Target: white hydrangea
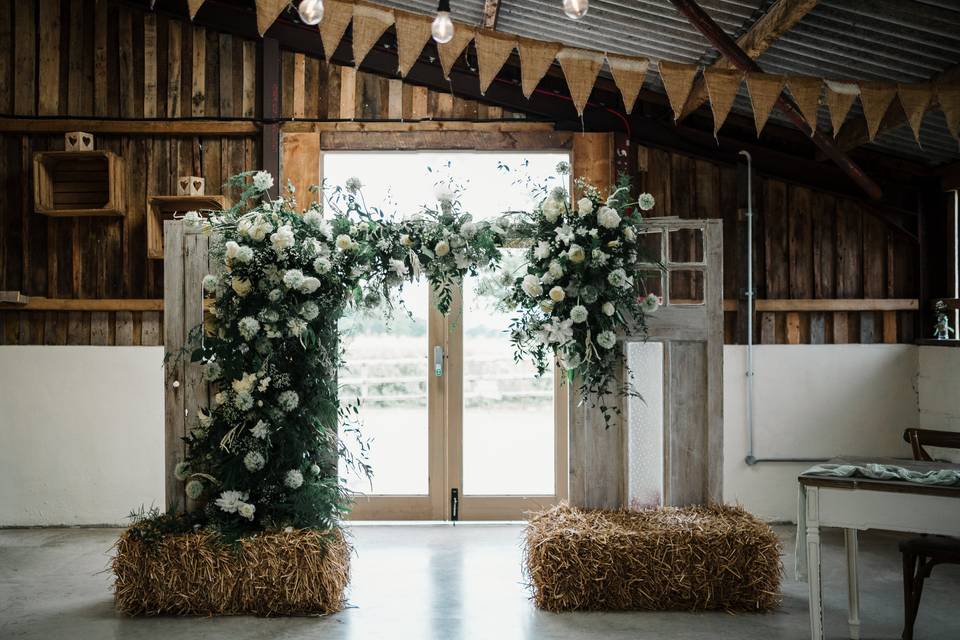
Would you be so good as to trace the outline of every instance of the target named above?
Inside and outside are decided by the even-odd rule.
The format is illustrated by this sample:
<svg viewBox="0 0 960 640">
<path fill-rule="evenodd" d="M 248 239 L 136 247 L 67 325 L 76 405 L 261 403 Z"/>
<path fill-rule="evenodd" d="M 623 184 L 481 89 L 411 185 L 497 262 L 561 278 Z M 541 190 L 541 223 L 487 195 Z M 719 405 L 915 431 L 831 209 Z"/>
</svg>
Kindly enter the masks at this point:
<svg viewBox="0 0 960 640">
<path fill-rule="evenodd" d="M 247 503 L 243 503 L 239 505 L 237 510 L 238 514 L 247 519 L 252 521 L 254 517 L 255 513 L 255 506 L 251 504 Z"/>
<path fill-rule="evenodd" d="M 251 430 L 251 435 L 256 438 L 261 439 L 265 439 L 269 434 L 269 427 L 267 423 L 260 419 L 255 426 Z"/>
<path fill-rule="evenodd" d="M 304 275 L 299 269 L 289 269 L 283 275 L 283 282 L 286 287 L 290 289 L 298 289 L 302 284 L 304 280 Z"/>
<path fill-rule="evenodd" d="M 597 216 L 597 221 L 600 226 L 611 229 L 615 228 L 619 225 L 621 218 L 614 208 L 604 206 L 599 209 Z"/>
<path fill-rule="evenodd" d="M 299 290 L 303 293 L 310 294 L 316 291 L 320 286 L 321 282 L 318 278 L 310 276 L 311 277 L 305 277 L 300 285 Z"/>
<path fill-rule="evenodd" d="M 586 197 L 582 197 L 578 202 L 578 212 L 580 216 L 588 215 L 593 212 L 594 206 L 592 201 Z"/>
<path fill-rule="evenodd" d="M 244 456 L 243 460 L 244 464 L 248 471 L 252 472 L 256 472 L 262 469 L 265 465 L 266 461 L 263 455 L 257 451 L 250 451 Z"/>
<path fill-rule="evenodd" d="M 314 301 L 307 301 L 300 306 L 299 313 L 306 321 L 313 321 L 319 314 L 319 307 Z"/>
<path fill-rule="evenodd" d="M 272 246 L 275 252 L 280 253 L 293 246 L 295 242 L 295 238 L 293 230 L 290 225 L 283 225 L 274 233 L 270 237 Z"/>
<path fill-rule="evenodd" d="M 559 286 L 555 286 L 549 290 L 549 296 L 552 301 L 556 303 L 562 302 L 566 296 L 565 292 L 563 288 Z"/>
<path fill-rule="evenodd" d="M 543 291 L 539 278 L 532 274 L 528 274 L 523 279 L 521 285 L 522 290 L 530 297 L 538 297 L 542 295 Z"/>
<path fill-rule="evenodd" d="M 567 252 L 567 255 L 571 262 L 576 263 L 580 263 L 584 261 L 585 257 L 585 251 L 580 245 L 576 244 L 572 244 Z"/>
<path fill-rule="evenodd" d="M 575 323 L 581 323 L 586 321 L 588 317 L 588 311 L 586 307 L 582 305 L 575 305 L 571 310 L 570 315 L 570 319 Z"/>
<path fill-rule="evenodd" d="M 296 408 L 299 403 L 299 396 L 294 390 L 288 390 L 281 393 L 278 397 L 277 401 L 280 407 L 285 411 L 290 411 Z"/>
<path fill-rule="evenodd" d="M 260 329 L 260 324 L 256 319 L 250 316 L 246 316 L 239 321 L 237 326 L 240 333 L 243 338 L 248 341 L 254 338 Z"/>
<path fill-rule="evenodd" d="M 434 252 L 438 257 L 442 257 L 446 255 L 450 252 L 450 245 L 448 241 L 444 240 L 439 240 L 436 244 L 434 248 Z"/>
<path fill-rule="evenodd" d="M 597 336 L 597 343 L 605 349 L 610 349 L 614 347 L 616 343 L 616 336 L 612 331 L 606 330 L 601 332 Z"/>
<path fill-rule="evenodd" d="M 290 470 L 286 473 L 284 481 L 285 485 L 291 489 L 297 489 L 303 485 L 303 474 L 298 470 Z"/>
<path fill-rule="evenodd" d="M 605 315 L 609 316 L 613 316 L 615 312 L 615 306 L 610 302 L 605 302 L 602 306 L 602 311 Z"/>
<path fill-rule="evenodd" d="M 331 271 L 332 267 L 332 263 L 328 258 L 324 257 L 320 257 L 313 261 L 313 267 L 315 271 L 319 274 L 325 274 Z"/>
<path fill-rule="evenodd" d="M 655 199 L 650 193 L 644 193 L 639 196 L 638 201 L 638 205 L 641 210 L 646 211 L 651 210 L 655 205 Z"/>
<path fill-rule="evenodd" d="M 186 480 L 190 474 L 190 466 L 188 462 L 182 461 L 177 463 L 175 467 L 174 474 L 177 480 L 182 481 Z"/>
<path fill-rule="evenodd" d="M 274 186 L 274 178 L 269 172 L 260 170 L 253 176 L 253 187 L 259 191 L 266 191 Z"/>
<path fill-rule="evenodd" d="M 206 292 L 211 293 L 215 292 L 218 282 L 218 278 L 211 274 L 207 274 L 203 279 L 202 284 L 203 288 Z"/>
<path fill-rule="evenodd" d="M 236 513 L 240 505 L 244 503 L 249 497 L 249 493 L 232 490 L 226 490 L 221 493 L 219 497 L 215 500 L 215 504 L 223 511 L 227 513 Z"/>
</svg>

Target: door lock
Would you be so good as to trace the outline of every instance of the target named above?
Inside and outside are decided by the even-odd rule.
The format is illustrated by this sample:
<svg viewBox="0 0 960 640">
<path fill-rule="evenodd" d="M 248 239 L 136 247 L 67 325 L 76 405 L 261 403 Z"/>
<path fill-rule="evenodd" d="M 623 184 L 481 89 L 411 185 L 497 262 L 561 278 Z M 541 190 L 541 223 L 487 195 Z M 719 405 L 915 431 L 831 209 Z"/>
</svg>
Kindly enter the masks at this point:
<svg viewBox="0 0 960 640">
<path fill-rule="evenodd" d="M 444 354 L 443 347 L 439 345 L 434 347 L 434 373 L 436 377 L 442 377 L 443 373 L 443 366 Z"/>
</svg>

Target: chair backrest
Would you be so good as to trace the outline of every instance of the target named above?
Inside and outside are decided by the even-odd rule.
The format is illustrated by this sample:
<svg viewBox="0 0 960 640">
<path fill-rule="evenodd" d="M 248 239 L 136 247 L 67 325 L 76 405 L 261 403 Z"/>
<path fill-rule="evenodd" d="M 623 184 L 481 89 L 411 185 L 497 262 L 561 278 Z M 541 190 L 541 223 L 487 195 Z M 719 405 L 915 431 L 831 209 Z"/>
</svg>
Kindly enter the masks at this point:
<svg viewBox="0 0 960 640">
<path fill-rule="evenodd" d="M 911 445 L 914 460 L 932 461 L 933 459 L 924 448 L 924 446 L 930 446 L 960 449 L 960 432 L 953 432 L 913 428 L 909 428 L 904 431 L 903 439 Z"/>
</svg>

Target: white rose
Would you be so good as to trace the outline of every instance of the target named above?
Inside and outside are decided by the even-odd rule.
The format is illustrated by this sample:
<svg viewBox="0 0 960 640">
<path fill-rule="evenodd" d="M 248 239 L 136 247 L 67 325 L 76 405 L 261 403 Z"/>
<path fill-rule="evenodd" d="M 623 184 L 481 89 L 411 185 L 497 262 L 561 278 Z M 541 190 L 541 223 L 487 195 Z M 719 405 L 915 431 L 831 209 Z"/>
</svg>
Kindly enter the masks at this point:
<svg viewBox="0 0 960 640">
<path fill-rule="evenodd" d="M 561 302 L 566 298 L 565 293 L 562 287 L 559 286 L 555 286 L 549 290 L 549 296 L 552 301 L 557 303 Z"/>
<path fill-rule="evenodd" d="M 618 213 L 612 208 L 603 205 L 598 212 L 597 216 L 598 224 L 606 228 L 615 228 L 620 224 L 621 219 Z"/>
<path fill-rule="evenodd" d="M 569 249 L 567 253 L 568 257 L 572 263 L 580 263 L 584 261 L 585 257 L 585 253 L 582 247 L 576 244 L 572 244 Z"/>
<path fill-rule="evenodd" d="M 589 198 L 583 197 L 578 202 L 578 211 L 579 215 L 583 216 L 588 215 L 592 212 L 594 207 L 592 202 Z"/>
<path fill-rule="evenodd" d="M 522 290 L 530 297 L 539 297 L 543 292 L 541 284 L 536 275 L 528 274 L 523 279 L 521 285 Z"/>
<path fill-rule="evenodd" d="M 615 307 L 611 302 L 607 302 L 602 305 L 602 310 L 605 315 L 609 316 L 613 316 L 615 312 Z"/>
<path fill-rule="evenodd" d="M 236 294 L 242 297 L 247 295 L 252 289 L 252 284 L 249 279 L 243 278 L 233 277 L 231 284 L 232 289 L 234 290 Z"/>
<path fill-rule="evenodd" d="M 315 292 L 319 287 L 321 283 L 320 280 L 314 277 L 305 277 L 299 288 L 302 293 L 309 294 Z"/>
<path fill-rule="evenodd" d="M 435 245 L 434 249 L 435 253 L 438 257 L 442 257 L 448 254 L 450 250 L 450 244 L 445 240 L 441 240 Z"/>
<path fill-rule="evenodd" d="M 280 252 L 292 246 L 293 246 L 295 240 L 293 231 L 291 225 L 283 225 L 276 232 L 271 235 L 271 243 L 275 251 Z"/>
<path fill-rule="evenodd" d="M 335 244 L 336 248 L 342 251 L 345 251 L 351 248 L 352 244 L 352 240 L 350 236 L 346 234 L 341 234 L 336 237 Z"/>
</svg>

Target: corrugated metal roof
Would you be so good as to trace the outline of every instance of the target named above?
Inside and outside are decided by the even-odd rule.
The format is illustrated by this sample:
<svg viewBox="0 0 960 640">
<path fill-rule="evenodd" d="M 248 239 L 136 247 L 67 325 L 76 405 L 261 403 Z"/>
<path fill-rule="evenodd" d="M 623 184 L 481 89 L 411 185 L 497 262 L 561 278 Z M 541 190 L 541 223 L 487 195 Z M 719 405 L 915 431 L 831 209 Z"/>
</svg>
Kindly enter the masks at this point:
<svg viewBox="0 0 960 640">
<path fill-rule="evenodd" d="M 820 0 L 816 7 L 761 55 L 758 61 L 765 72 L 812 75 L 833 78 L 919 82 L 960 64 L 960 0 Z M 589 13 L 577 22 L 564 17 L 560 0 L 501 0 L 498 30 L 523 36 L 561 42 L 572 46 L 673 61 L 709 64 L 718 57 L 704 37 L 666 0 L 591 0 Z M 960 159 L 960 146 L 949 134 L 940 110 L 929 112 L 923 120 L 920 149 L 907 125 L 883 133 L 869 146 L 878 150 L 937 164 Z M 736 37 L 747 31 L 766 11 L 774 0 L 700 0 L 700 4 L 726 32 Z M 472 24 L 480 24 L 484 0 L 451 0 L 454 18 Z M 383 0 L 385 4 L 429 14 L 436 10 L 433 0 Z M 751 114 L 745 85 L 733 109 L 739 113 Z M 662 92 L 662 84 L 653 66 L 646 86 Z M 826 108 L 822 106 L 818 117 L 820 129 L 831 130 Z M 847 118 L 863 117 L 858 102 Z M 771 120 L 788 122 L 775 111 Z"/>
</svg>

